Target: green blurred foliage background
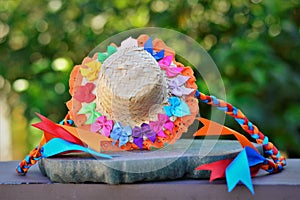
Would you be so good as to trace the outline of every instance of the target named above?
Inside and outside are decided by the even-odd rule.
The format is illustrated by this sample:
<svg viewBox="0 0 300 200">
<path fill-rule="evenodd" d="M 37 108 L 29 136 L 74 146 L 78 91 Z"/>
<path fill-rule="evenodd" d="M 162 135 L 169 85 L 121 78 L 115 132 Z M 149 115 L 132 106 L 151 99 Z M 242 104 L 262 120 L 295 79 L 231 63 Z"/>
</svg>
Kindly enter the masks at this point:
<svg viewBox="0 0 300 200">
<path fill-rule="evenodd" d="M 255 123 L 280 149 L 291 157 L 300 157 L 300 93 L 300 28 L 300 0 L 190 0 L 142 0 L 138 1 L 124 0 L 100 1 L 76 0 L 30 0 L 18 1 L 0 0 L 0 92 L 6 95 L 10 107 L 13 153 L 13 159 L 21 159 L 33 146 L 37 145 L 41 136 L 40 132 L 30 127 L 31 123 L 38 121 L 35 112 L 41 113 L 54 121 L 60 121 L 67 112 L 65 103 L 70 97 L 68 91 L 68 82 L 69 74 L 74 64 L 80 64 L 82 59 L 98 44 L 102 41 L 113 35 L 132 28 L 152 26 L 174 29 L 190 36 L 202 45 L 208 52 L 216 63 L 223 78 L 227 94 L 227 101 L 243 110 L 251 121 Z M 236 127 L 233 121 L 228 126 Z M 201 78 L 197 83 L 201 86 Z"/>
</svg>

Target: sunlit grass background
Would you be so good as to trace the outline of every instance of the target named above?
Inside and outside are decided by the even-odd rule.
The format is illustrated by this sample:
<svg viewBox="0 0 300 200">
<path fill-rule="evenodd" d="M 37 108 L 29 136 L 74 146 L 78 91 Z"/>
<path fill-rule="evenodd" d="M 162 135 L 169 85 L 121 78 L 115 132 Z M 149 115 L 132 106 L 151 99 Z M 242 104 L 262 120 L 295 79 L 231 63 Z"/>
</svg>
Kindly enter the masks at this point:
<svg viewBox="0 0 300 200">
<path fill-rule="evenodd" d="M 67 112 L 65 103 L 70 97 L 68 90 L 68 78 L 74 64 L 80 64 L 82 59 L 98 44 L 110 36 L 129 29 L 141 27 L 154 26 L 174 29 L 190 36 L 202 45 L 214 59 L 221 73 L 226 87 L 227 101 L 242 109 L 246 114 L 280 149 L 291 157 L 300 157 L 300 93 L 300 33 L 300 2 L 296 0 L 274 0 L 270 1 L 250 0 L 147 0 L 136 1 L 124 0 L 100 1 L 76 0 L 67 1 L 61 0 L 29 0 L 19 1 L 1 0 L 0 6 L 0 160 L 21 159 L 37 144 L 42 133 L 29 125 L 38 121 L 35 112 L 41 113 L 54 121 L 60 121 Z M 228 127 L 238 127 L 233 121 L 229 121 Z M 201 78 L 198 78 L 198 84 L 201 88 Z"/>
</svg>

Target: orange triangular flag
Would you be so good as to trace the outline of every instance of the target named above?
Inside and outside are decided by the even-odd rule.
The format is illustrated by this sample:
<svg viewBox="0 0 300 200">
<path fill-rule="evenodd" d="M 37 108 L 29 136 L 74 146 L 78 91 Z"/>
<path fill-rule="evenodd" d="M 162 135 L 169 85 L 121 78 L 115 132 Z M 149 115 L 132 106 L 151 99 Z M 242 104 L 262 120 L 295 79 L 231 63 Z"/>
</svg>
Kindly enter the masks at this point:
<svg viewBox="0 0 300 200">
<path fill-rule="evenodd" d="M 110 141 L 112 140 L 102 135 L 97 133 L 91 132 L 90 131 L 74 127 L 63 125 L 59 125 L 74 136 L 81 140 L 83 142 L 90 148 L 98 152 L 102 151 L 101 150 L 101 145 L 100 145 L 102 141 Z"/>
<path fill-rule="evenodd" d="M 198 120 L 202 123 L 203 123 L 203 127 L 202 127 L 192 136 L 197 136 L 216 135 L 234 135 L 243 147 L 248 146 L 258 151 L 254 145 L 243 135 L 231 129 L 220 124 L 204 118 L 195 118 Z"/>
</svg>

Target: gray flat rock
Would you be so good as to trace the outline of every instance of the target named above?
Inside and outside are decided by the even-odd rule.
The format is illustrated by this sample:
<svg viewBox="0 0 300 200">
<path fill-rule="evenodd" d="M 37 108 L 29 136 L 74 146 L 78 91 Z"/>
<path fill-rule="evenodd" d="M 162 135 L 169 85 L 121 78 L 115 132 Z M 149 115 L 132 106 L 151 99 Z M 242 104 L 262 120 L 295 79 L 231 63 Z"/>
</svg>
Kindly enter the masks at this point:
<svg viewBox="0 0 300 200">
<path fill-rule="evenodd" d="M 92 183 L 92 182 L 113 184 L 168 180 L 183 179 L 204 179 L 209 178 L 210 171 L 199 171 L 195 170 L 196 167 L 203 164 L 234 157 L 243 149 L 238 141 L 224 140 L 200 140 L 180 139 L 175 144 L 167 146 L 161 149 L 154 149 L 151 151 L 126 151 L 109 153 L 114 159 L 105 159 L 93 157 L 87 154 L 72 154 L 58 157 L 48 158 L 44 158 L 39 162 L 39 166 L 42 173 L 50 178 L 50 181 L 64 183 Z M 261 152 L 262 146 L 255 145 Z"/>
</svg>

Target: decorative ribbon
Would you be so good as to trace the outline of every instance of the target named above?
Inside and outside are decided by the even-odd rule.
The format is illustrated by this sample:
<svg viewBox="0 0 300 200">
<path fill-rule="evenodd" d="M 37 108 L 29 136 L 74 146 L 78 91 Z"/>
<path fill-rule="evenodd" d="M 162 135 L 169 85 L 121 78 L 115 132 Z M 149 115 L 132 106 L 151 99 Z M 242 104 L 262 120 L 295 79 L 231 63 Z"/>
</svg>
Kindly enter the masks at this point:
<svg viewBox="0 0 300 200">
<path fill-rule="evenodd" d="M 100 70 L 101 64 L 101 63 L 94 60 L 93 61 L 86 63 L 85 66 L 89 67 L 87 68 L 82 67 L 81 66 L 80 71 L 82 75 L 82 76 L 86 77 L 89 81 L 94 81 L 98 78 L 98 74 Z"/>
<path fill-rule="evenodd" d="M 141 149 L 143 148 L 143 138 L 144 136 L 148 138 L 152 143 L 154 143 L 156 138 L 156 132 L 150 128 L 149 124 L 143 123 L 140 128 L 136 126 L 133 129 L 132 134 L 133 138 L 133 142 Z"/>
<path fill-rule="evenodd" d="M 149 124 L 150 128 L 157 133 L 157 136 L 162 137 L 166 137 L 166 135 L 164 133 L 164 128 L 170 131 L 172 131 L 173 127 L 174 127 L 174 123 L 171 121 L 167 115 L 159 113 L 158 116 L 158 120 L 156 121 L 150 121 Z"/>
<path fill-rule="evenodd" d="M 178 117 L 182 117 L 190 114 L 190 111 L 188 105 L 183 101 L 180 98 L 176 97 L 170 97 L 168 100 L 170 104 L 170 106 L 164 106 L 164 110 L 167 116 L 169 117 L 174 116 Z"/>
<path fill-rule="evenodd" d="M 153 56 L 156 60 L 160 60 L 160 59 L 164 58 L 164 50 L 162 50 L 156 53 L 153 51 L 152 38 L 151 36 L 145 43 L 144 46 L 144 50 L 145 50 Z"/>
<path fill-rule="evenodd" d="M 95 87 L 96 86 L 92 83 L 86 83 L 85 85 L 79 86 L 78 85 L 77 91 L 74 95 L 74 98 L 81 102 L 84 102 L 89 103 L 93 101 L 96 97 L 92 92 Z"/>
<path fill-rule="evenodd" d="M 119 147 L 120 147 L 125 144 L 129 141 L 128 137 L 131 136 L 132 132 L 131 127 L 129 126 L 125 126 L 124 128 L 120 122 L 116 122 L 118 123 L 115 123 L 112 131 L 110 135 L 111 139 L 116 140 L 112 143 L 113 145 L 117 142 L 116 141 L 119 141 Z"/>
<path fill-rule="evenodd" d="M 104 61 L 111 55 L 117 51 L 116 47 L 112 46 L 107 46 L 107 53 L 103 53 L 99 52 L 98 55 L 98 61 L 102 63 L 102 65 Z"/>
<path fill-rule="evenodd" d="M 107 121 L 106 116 L 101 116 L 96 119 L 96 120 L 91 126 L 90 130 L 93 132 L 97 132 L 101 130 L 102 135 L 107 136 L 105 137 L 109 137 L 111 131 L 113 127 L 113 120 L 108 120 Z"/>
<path fill-rule="evenodd" d="M 85 123 L 87 124 L 91 124 L 95 122 L 97 118 L 101 116 L 101 114 L 100 113 L 96 111 L 96 104 L 95 102 L 93 103 L 87 104 L 80 109 L 78 113 L 79 114 L 89 114 L 89 116 Z"/>
<path fill-rule="evenodd" d="M 168 55 L 170 56 L 166 56 L 158 62 L 159 65 L 162 70 L 165 70 L 167 76 L 169 77 L 173 77 L 177 76 L 180 72 L 182 72 L 184 68 L 182 67 L 177 67 L 176 65 L 172 66 L 172 61 L 174 56 L 172 55 Z"/>
<path fill-rule="evenodd" d="M 180 97 L 184 95 L 189 95 L 192 91 L 193 93 L 194 89 L 188 88 L 187 88 L 184 86 L 187 81 L 190 77 L 189 76 L 185 76 L 179 75 L 174 78 L 170 79 L 169 83 L 170 92 L 176 96 Z"/>
</svg>

